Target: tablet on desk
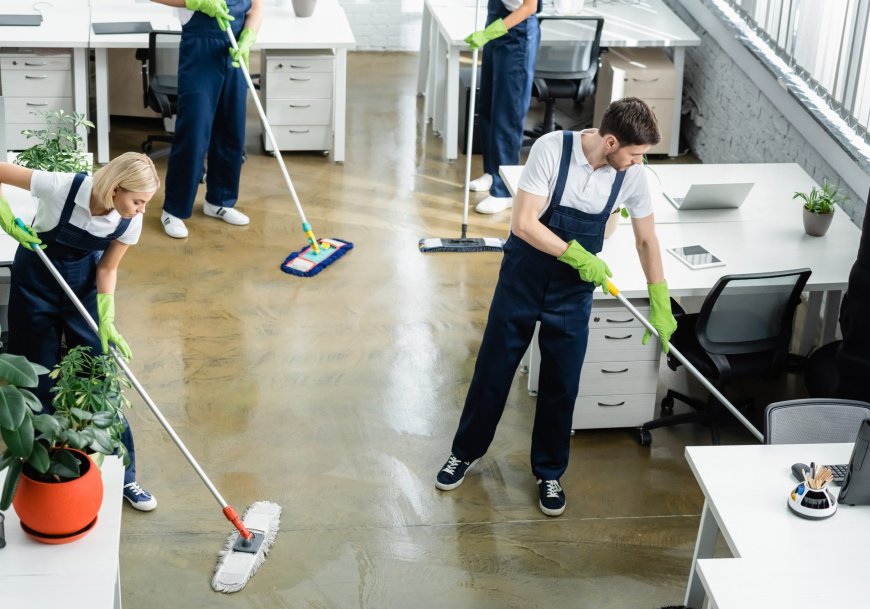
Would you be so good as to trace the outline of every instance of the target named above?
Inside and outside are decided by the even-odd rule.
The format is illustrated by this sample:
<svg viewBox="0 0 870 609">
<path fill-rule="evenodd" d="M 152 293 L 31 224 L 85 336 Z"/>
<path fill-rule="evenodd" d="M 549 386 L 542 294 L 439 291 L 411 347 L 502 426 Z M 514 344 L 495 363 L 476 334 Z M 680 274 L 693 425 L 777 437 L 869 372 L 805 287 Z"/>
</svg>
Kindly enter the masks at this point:
<svg viewBox="0 0 870 609">
<path fill-rule="evenodd" d="M 40 26 L 42 22 L 43 18 L 41 14 L 0 14 L 0 26 Z"/>
<path fill-rule="evenodd" d="M 700 269 L 721 266 L 725 266 L 724 262 L 701 245 L 691 245 L 671 248 L 666 250 L 673 255 L 686 265 L 693 269 Z"/>
<path fill-rule="evenodd" d="M 150 22 L 145 21 L 143 22 L 116 22 L 92 23 L 94 33 L 98 35 L 123 34 L 145 34 L 150 33 L 153 29 Z"/>
</svg>

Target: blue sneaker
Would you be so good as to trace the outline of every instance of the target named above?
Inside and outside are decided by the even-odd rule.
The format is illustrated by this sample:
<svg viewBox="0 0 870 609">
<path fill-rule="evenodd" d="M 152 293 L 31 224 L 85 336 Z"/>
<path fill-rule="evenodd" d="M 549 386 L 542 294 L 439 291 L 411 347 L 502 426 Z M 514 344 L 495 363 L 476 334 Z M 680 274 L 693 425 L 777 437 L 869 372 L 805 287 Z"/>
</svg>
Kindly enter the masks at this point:
<svg viewBox="0 0 870 609">
<path fill-rule="evenodd" d="M 539 507 L 544 514 L 550 516 L 560 516 L 565 510 L 566 504 L 566 500 L 564 492 L 558 480 L 538 480 L 537 483 L 539 487 Z"/>
<path fill-rule="evenodd" d="M 442 469 L 437 473 L 435 486 L 439 489 L 446 491 L 454 489 L 461 485 L 468 470 L 480 460 L 462 461 L 451 454 Z"/>
<path fill-rule="evenodd" d="M 135 481 L 124 485 L 123 490 L 123 495 L 133 508 L 142 511 L 153 511 L 157 506 L 157 501 L 149 492 L 144 489 Z"/>
</svg>

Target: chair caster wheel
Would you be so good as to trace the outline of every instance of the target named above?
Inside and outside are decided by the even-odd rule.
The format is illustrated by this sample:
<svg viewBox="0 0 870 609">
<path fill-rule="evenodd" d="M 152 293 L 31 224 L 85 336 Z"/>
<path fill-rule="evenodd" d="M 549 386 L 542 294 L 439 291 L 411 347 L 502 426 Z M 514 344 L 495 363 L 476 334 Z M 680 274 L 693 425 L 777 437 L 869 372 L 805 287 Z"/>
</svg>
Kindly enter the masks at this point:
<svg viewBox="0 0 870 609">
<path fill-rule="evenodd" d="M 143 151 L 143 152 L 148 153 L 152 151 L 153 149 L 153 144 L 150 142 L 148 142 L 147 141 L 142 143 L 141 147 Z"/>
<path fill-rule="evenodd" d="M 328 157 L 329 155 L 329 151 L 327 150 L 323 150 L 321 153 L 323 157 Z"/>
<path fill-rule="evenodd" d="M 639 428 L 637 440 L 641 446 L 650 446 L 652 441 L 651 434 L 647 429 Z"/>
<path fill-rule="evenodd" d="M 673 414 L 674 406 L 674 399 L 666 396 L 661 402 L 661 416 L 669 416 Z"/>
<path fill-rule="evenodd" d="M 570 436 L 573 437 L 575 436 L 576 432 L 576 430 L 572 429 L 570 432 Z"/>
</svg>

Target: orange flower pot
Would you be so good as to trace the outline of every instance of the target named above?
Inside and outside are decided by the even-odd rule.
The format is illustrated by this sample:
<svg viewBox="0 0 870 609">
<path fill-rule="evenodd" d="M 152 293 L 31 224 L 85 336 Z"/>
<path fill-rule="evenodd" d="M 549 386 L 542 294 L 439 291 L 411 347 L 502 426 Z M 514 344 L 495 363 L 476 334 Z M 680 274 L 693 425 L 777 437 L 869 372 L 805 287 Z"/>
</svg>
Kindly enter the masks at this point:
<svg viewBox="0 0 870 609">
<path fill-rule="evenodd" d="M 13 505 L 26 533 L 35 539 L 49 543 L 61 543 L 79 538 L 92 527 L 102 503 L 103 493 L 102 477 L 99 469 L 89 456 L 80 451 L 70 450 L 79 458 L 82 475 L 77 479 L 61 482 L 44 482 L 31 479 L 23 472 L 13 500 Z"/>
</svg>

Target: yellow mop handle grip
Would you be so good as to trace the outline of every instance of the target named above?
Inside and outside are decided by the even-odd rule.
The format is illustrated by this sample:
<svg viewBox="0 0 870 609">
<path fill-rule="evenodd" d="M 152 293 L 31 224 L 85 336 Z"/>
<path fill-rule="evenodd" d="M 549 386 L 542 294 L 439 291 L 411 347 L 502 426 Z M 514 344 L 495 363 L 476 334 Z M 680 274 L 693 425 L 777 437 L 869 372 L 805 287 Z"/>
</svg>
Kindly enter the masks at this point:
<svg viewBox="0 0 870 609">
<path fill-rule="evenodd" d="M 311 227 L 306 221 L 302 226 L 304 232 L 316 255 L 320 253 L 320 247 Z"/>
<path fill-rule="evenodd" d="M 608 280 L 606 285 L 607 289 L 607 290 L 611 295 L 615 297 L 618 296 L 619 292 L 618 288 L 611 282 Z"/>
</svg>

